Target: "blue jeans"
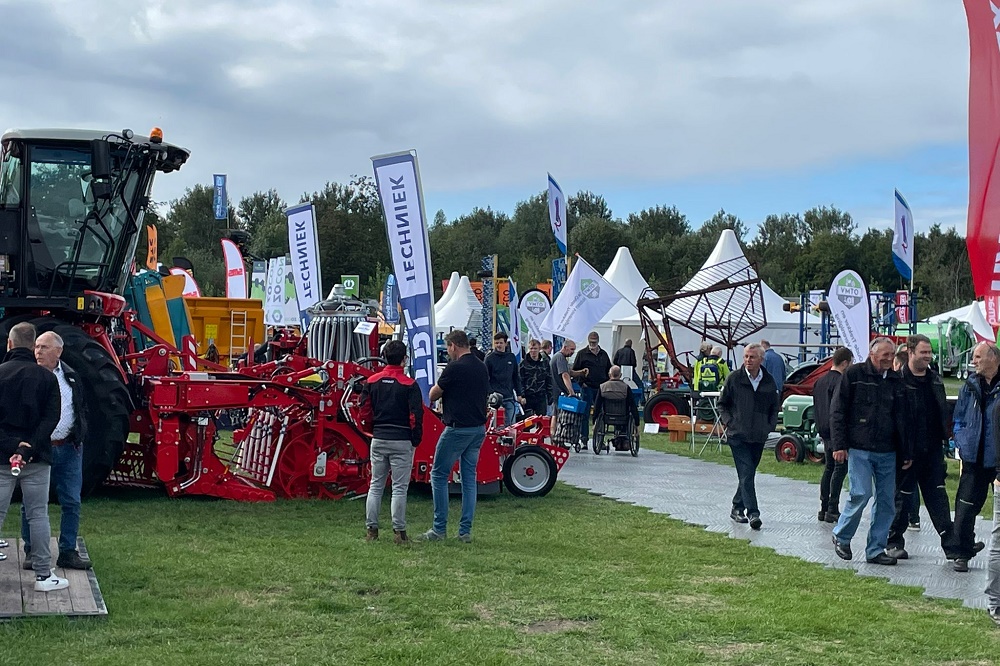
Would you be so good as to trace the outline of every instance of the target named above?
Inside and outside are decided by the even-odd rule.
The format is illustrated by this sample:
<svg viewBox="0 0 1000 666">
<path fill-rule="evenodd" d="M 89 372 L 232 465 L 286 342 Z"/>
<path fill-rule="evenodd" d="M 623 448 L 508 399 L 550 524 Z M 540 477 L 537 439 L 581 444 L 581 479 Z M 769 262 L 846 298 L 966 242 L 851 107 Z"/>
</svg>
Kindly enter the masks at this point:
<svg viewBox="0 0 1000 666">
<path fill-rule="evenodd" d="M 51 448 L 52 456 L 50 484 L 55 490 L 56 496 L 61 509 L 60 532 L 58 544 L 59 552 L 76 551 L 80 519 L 82 476 L 82 449 L 69 442 Z M 21 511 L 22 523 L 22 537 L 25 547 L 30 548 L 31 541 L 26 519 L 25 508 L 22 503 Z"/>
<path fill-rule="evenodd" d="M 850 544 L 859 526 L 863 511 L 871 498 L 875 498 L 865 553 L 868 560 L 876 557 L 885 550 L 889 532 L 895 513 L 895 477 L 896 453 L 877 453 L 851 448 L 848 452 L 848 478 L 850 486 L 849 499 L 832 534 L 840 544 Z"/>
<path fill-rule="evenodd" d="M 585 442 L 589 441 L 589 428 L 592 409 L 596 399 L 599 389 L 583 386 L 581 392 L 581 396 L 585 404 L 585 417 L 581 429 L 581 434 L 582 438 Z"/>
<path fill-rule="evenodd" d="M 503 403 L 504 413 L 504 425 L 509 426 L 515 422 L 517 406 L 517 402 L 513 399 L 504 399 Z"/>
<path fill-rule="evenodd" d="M 446 427 L 438 440 L 431 471 L 431 481 L 434 510 L 432 529 L 438 534 L 445 535 L 447 526 L 449 494 L 448 489 L 448 479 L 456 462 L 460 463 L 459 467 L 462 492 L 462 508 L 459 529 L 459 535 L 470 535 L 477 499 L 477 481 L 476 472 L 480 451 L 485 435 L 485 425 L 465 428 Z"/>
</svg>

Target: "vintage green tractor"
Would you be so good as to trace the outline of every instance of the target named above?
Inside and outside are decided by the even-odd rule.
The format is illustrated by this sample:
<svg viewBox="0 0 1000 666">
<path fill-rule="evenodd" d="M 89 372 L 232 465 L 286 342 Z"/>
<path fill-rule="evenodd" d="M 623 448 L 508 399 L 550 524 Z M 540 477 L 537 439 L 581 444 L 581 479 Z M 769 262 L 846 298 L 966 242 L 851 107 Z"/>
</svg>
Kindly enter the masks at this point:
<svg viewBox="0 0 1000 666">
<path fill-rule="evenodd" d="M 824 445 L 818 434 L 815 421 L 815 415 L 812 396 L 802 395 L 791 395 L 782 404 L 782 414 L 783 432 L 775 446 L 775 458 L 781 462 L 802 462 L 806 460 L 813 462 L 822 462 L 824 458 Z"/>
</svg>

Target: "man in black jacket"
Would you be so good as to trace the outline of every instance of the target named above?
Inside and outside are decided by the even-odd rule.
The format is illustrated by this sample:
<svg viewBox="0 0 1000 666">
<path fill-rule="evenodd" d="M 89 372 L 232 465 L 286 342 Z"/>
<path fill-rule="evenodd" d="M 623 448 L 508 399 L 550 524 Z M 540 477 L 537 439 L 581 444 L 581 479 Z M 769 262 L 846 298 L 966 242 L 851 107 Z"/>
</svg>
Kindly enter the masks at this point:
<svg viewBox="0 0 1000 666">
<path fill-rule="evenodd" d="M 521 387 L 518 364 L 515 355 L 507 350 L 508 334 L 501 332 L 494 335 L 493 346 L 493 351 L 486 355 L 484 362 L 490 378 L 490 391 L 499 393 L 503 396 L 504 418 L 504 425 L 511 425 L 515 420 L 518 403 L 524 404 L 524 399 L 521 395 Z"/>
<path fill-rule="evenodd" d="M 35 574 L 34 590 L 47 592 L 68 587 L 68 581 L 53 574 L 51 570 L 50 531 L 48 508 L 51 454 L 51 434 L 60 417 L 60 397 L 58 383 L 53 373 L 37 364 L 32 351 L 36 336 L 34 327 L 28 323 L 20 323 L 12 327 L 8 335 L 7 354 L 0 366 L 0 420 L 0 527 L 4 521 L 14 489 L 20 485 L 34 548 L 31 557 Z M 11 473 L 16 465 L 20 471 L 19 476 Z"/>
<path fill-rule="evenodd" d="M 92 567 L 90 560 L 81 557 L 77 548 L 77 538 L 79 533 L 82 483 L 82 451 L 86 436 L 84 389 L 76 372 L 67 364 L 61 360 L 64 340 L 55 332 L 44 332 L 37 337 L 34 348 L 35 359 L 40 366 L 52 372 L 56 376 L 60 392 L 60 418 L 51 436 L 51 456 L 50 485 L 54 488 L 56 497 L 61 509 L 57 567 L 86 570 Z M 22 540 L 26 554 L 30 554 L 32 541 L 26 518 L 26 508 L 22 503 Z M 30 557 L 25 557 L 24 568 L 31 568 Z"/>
<path fill-rule="evenodd" d="M 574 372 L 583 372 L 584 374 L 581 380 L 582 388 L 582 397 L 585 403 L 585 416 L 581 433 L 585 449 L 589 439 L 589 428 L 591 409 L 594 404 L 601 385 L 609 379 L 609 372 L 612 364 L 607 352 L 599 346 L 599 334 L 593 330 L 588 336 L 588 346 L 578 352 L 572 368 Z"/>
<path fill-rule="evenodd" d="M 552 393 L 552 376 L 548 360 L 540 354 L 541 344 L 537 339 L 531 339 L 528 345 L 528 352 L 522 360 L 519 369 L 519 376 L 526 410 L 535 415 L 544 416 Z"/>
<path fill-rule="evenodd" d="M 818 433 L 823 441 L 825 454 L 825 466 L 820 485 L 821 508 L 818 515 L 820 521 L 835 523 L 840 518 L 839 502 L 844 480 L 847 473 L 847 461 L 837 462 L 833 455 L 830 430 L 830 409 L 834 392 L 840 382 L 842 376 L 853 360 L 853 352 L 844 346 L 834 351 L 831 370 L 816 382 L 813 389 L 815 419 Z"/>
<path fill-rule="evenodd" d="M 727 441 L 733 457 L 738 477 L 738 486 L 733 498 L 732 519 L 740 524 L 749 522 L 751 529 L 758 530 L 762 526 L 755 488 L 755 474 L 761 459 L 767 437 L 776 427 L 779 407 L 779 398 L 774 380 L 762 366 L 764 351 L 759 344 L 750 344 L 744 349 L 744 368 L 730 374 L 725 383 L 718 403 L 722 421 L 726 428 Z"/>
<path fill-rule="evenodd" d="M 930 366 L 933 356 L 930 340 L 926 335 L 917 334 L 907 339 L 908 362 L 901 370 L 908 405 L 909 423 L 909 436 L 913 451 L 913 463 L 908 470 L 897 469 L 897 485 L 895 505 L 895 517 L 889 531 L 887 553 L 898 559 L 908 559 L 904 535 L 909 523 L 913 496 L 919 486 L 928 514 L 944 545 L 951 533 L 953 526 L 949 499 L 945 487 L 946 464 L 945 452 L 951 428 L 951 417 L 943 382 L 940 377 Z"/>
<path fill-rule="evenodd" d="M 406 530 L 406 509 L 407 493 L 412 471 L 413 449 L 420 443 L 422 435 L 423 404 L 420 390 L 414 380 L 404 374 L 402 365 L 406 355 L 406 345 L 401 341 L 393 340 L 384 345 L 383 354 L 387 364 L 385 368 L 369 377 L 362 390 L 361 403 L 362 422 L 371 427 L 373 436 L 370 451 L 372 471 L 370 486 L 366 502 L 367 541 L 378 540 L 379 523 L 378 516 L 387 479 L 391 471 L 392 488 L 391 511 L 395 544 L 405 544 L 409 542 Z"/>
<path fill-rule="evenodd" d="M 833 531 L 833 541 L 837 555 L 848 561 L 853 557 L 850 545 L 860 523 L 863 511 L 874 494 L 875 500 L 865 553 L 867 563 L 893 565 L 898 561 L 885 552 L 889 530 L 893 520 L 897 455 L 902 460 L 901 469 L 908 469 L 913 461 L 909 440 L 906 435 L 906 401 L 902 379 L 892 368 L 894 345 L 890 339 L 881 337 L 871 341 L 869 359 L 848 368 L 835 392 L 831 407 L 831 433 L 834 456 L 838 463 L 848 459 L 849 500 Z"/>
</svg>

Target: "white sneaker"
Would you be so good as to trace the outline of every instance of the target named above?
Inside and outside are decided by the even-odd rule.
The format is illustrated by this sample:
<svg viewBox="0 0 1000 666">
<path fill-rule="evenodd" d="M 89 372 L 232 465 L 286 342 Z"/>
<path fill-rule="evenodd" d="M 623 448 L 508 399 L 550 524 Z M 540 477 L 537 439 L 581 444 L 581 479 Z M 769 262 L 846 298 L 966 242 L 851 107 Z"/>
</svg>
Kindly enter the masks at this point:
<svg viewBox="0 0 1000 666">
<path fill-rule="evenodd" d="M 69 582 L 67 579 L 58 577 L 54 574 L 50 574 L 48 578 L 40 580 L 36 579 L 34 586 L 34 591 L 47 592 L 68 588 Z"/>
</svg>

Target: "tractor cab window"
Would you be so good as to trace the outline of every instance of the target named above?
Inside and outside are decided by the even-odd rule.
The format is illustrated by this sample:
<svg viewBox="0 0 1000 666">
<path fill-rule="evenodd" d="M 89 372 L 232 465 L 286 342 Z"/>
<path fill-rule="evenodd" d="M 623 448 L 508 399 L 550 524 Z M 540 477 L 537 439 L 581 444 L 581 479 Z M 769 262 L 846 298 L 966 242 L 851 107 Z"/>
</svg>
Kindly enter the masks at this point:
<svg viewBox="0 0 1000 666">
<path fill-rule="evenodd" d="M 91 154 L 89 148 L 30 146 L 27 231 L 31 264 L 38 293 L 58 295 L 99 288 L 104 277 L 118 273 L 110 264 L 128 216 L 123 203 L 117 199 L 96 201 L 92 191 Z M 125 196 L 128 201 L 134 192 L 136 179 L 133 173 L 125 185 Z"/>
</svg>

